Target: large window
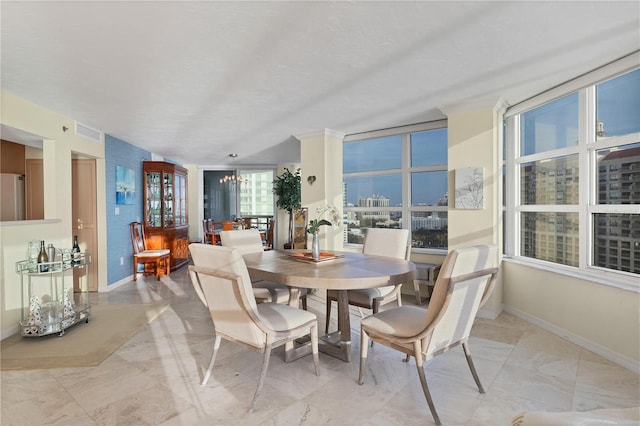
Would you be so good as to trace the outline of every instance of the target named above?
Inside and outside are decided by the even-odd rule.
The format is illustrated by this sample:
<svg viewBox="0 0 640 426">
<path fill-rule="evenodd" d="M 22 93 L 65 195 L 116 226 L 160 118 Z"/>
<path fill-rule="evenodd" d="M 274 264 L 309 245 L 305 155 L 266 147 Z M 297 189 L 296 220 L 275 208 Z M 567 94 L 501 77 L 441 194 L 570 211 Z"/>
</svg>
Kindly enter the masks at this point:
<svg viewBox="0 0 640 426">
<path fill-rule="evenodd" d="M 373 132 L 347 137 L 343 146 L 343 189 L 345 233 L 345 244 L 362 244 L 367 228 L 373 227 L 394 228 L 408 228 L 411 233 L 412 247 L 418 249 L 434 249 L 445 250 L 447 246 L 447 136 L 446 121 L 440 121 L 389 131 Z"/>
<path fill-rule="evenodd" d="M 636 282 L 640 268 L 640 69 L 623 71 L 630 61 L 624 60 L 565 85 L 508 110 L 505 119 L 507 144 L 507 218 L 507 253 L 519 258 L 545 262 L 584 271 L 595 276 L 616 277 L 622 282 Z"/>
</svg>

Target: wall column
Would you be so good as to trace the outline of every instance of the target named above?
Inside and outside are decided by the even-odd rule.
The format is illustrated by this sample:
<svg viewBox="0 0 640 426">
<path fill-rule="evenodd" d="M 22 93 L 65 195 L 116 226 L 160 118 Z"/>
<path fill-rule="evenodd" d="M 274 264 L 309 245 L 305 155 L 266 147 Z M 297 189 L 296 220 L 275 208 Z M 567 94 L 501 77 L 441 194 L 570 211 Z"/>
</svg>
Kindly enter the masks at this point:
<svg viewBox="0 0 640 426">
<path fill-rule="evenodd" d="M 342 216 L 343 205 L 342 176 L 342 145 L 345 134 L 328 129 L 300 135 L 293 135 L 301 142 L 302 207 L 308 207 L 309 221 L 318 217 L 317 209 L 329 204 L 336 207 Z M 342 227 L 330 226 L 321 227 L 320 236 L 320 249 L 335 250 L 343 250 L 343 236 Z M 324 218 L 331 221 L 329 217 Z M 311 239 L 308 244 L 310 248 Z"/>
<path fill-rule="evenodd" d="M 474 103 L 441 108 L 448 118 L 448 207 L 448 247 L 451 249 L 480 244 L 498 244 L 500 255 L 502 251 L 502 150 L 502 117 L 506 108 L 505 102 L 501 99 L 495 100 L 481 101 Z M 484 198 L 483 207 L 479 209 L 461 209 L 455 207 L 455 171 L 463 168 L 482 168 L 484 172 Z M 484 316 L 495 317 L 502 311 L 502 284 L 499 278 L 492 297 L 483 308 Z"/>
</svg>

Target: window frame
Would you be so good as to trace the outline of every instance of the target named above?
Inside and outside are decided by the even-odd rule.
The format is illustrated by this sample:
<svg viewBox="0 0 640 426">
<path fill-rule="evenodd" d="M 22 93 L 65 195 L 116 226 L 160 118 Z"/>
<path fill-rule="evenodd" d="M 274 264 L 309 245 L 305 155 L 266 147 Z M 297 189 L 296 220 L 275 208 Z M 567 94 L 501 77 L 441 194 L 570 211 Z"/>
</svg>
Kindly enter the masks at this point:
<svg viewBox="0 0 640 426">
<path fill-rule="evenodd" d="M 413 212 L 430 212 L 435 211 L 448 212 L 448 206 L 411 206 L 411 181 L 412 173 L 439 171 L 444 171 L 448 173 L 448 164 L 411 167 L 411 134 L 433 130 L 448 129 L 448 119 L 443 119 L 423 123 L 353 134 L 345 136 L 343 143 L 359 142 L 369 139 L 375 139 L 390 136 L 401 136 L 402 154 L 402 163 L 400 168 L 348 173 L 343 173 L 343 179 L 351 177 L 366 177 L 393 174 L 400 174 L 402 183 L 401 207 L 390 206 L 386 207 L 376 207 L 376 210 L 384 212 L 400 212 L 402 219 L 402 228 L 409 230 L 410 240 L 412 233 L 411 220 Z M 411 247 L 411 253 L 440 254 L 446 254 L 449 248 L 425 248 Z M 371 207 L 351 207 L 343 206 L 344 217 L 349 212 L 357 213 L 370 211 Z M 358 248 L 363 245 L 344 241 L 344 248 Z"/>
<path fill-rule="evenodd" d="M 640 204 L 598 204 L 599 189 L 597 155 L 598 150 L 640 143 L 640 132 L 605 138 L 596 138 L 596 85 L 638 69 L 638 58 L 636 53 L 604 66 L 507 109 L 504 116 L 506 177 L 505 188 L 505 257 L 516 262 L 581 278 L 587 278 L 599 283 L 637 291 L 640 287 L 637 273 L 621 271 L 594 265 L 595 239 L 593 222 L 596 213 L 640 214 Z M 521 217 L 523 212 L 576 212 L 579 216 L 579 262 L 578 267 L 522 256 Z M 520 156 L 520 138 L 521 114 L 528 111 L 576 92 L 579 94 L 579 140 L 577 145 L 524 156 Z M 525 205 L 520 196 L 521 164 L 548 159 L 553 159 L 572 154 L 578 154 L 579 182 L 579 204 L 563 205 Z"/>
</svg>

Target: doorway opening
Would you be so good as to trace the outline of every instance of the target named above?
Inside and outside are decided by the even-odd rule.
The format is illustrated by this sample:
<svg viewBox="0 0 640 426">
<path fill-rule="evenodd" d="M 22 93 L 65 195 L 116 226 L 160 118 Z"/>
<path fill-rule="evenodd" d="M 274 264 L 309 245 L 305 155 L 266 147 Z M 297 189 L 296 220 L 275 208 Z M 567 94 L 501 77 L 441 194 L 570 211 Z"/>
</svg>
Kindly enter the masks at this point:
<svg viewBox="0 0 640 426">
<path fill-rule="evenodd" d="M 276 169 L 257 169 L 211 170 L 203 171 L 203 219 L 211 219 L 216 222 L 235 221 L 241 218 L 251 218 L 252 225 L 262 230 L 266 229 L 275 212 L 275 201 L 273 191 L 273 182 Z"/>
</svg>

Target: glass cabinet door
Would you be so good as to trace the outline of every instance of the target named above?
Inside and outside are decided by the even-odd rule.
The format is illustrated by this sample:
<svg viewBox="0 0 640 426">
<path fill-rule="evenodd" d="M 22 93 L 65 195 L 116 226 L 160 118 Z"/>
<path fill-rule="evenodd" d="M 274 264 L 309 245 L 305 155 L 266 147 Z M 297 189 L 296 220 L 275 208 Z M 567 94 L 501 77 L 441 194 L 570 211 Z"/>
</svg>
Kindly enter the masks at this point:
<svg viewBox="0 0 640 426">
<path fill-rule="evenodd" d="M 164 226 L 174 226 L 175 223 L 174 216 L 173 202 L 174 198 L 173 190 L 174 178 L 173 174 L 165 173 L 164 176 Z"/>
<path fill-rule="evenodd" d="M 175 213 L 176 225 L 183 225 L 187 223 L 186 210 L 186 179 L 183 175 L 176 174 L 175 179 Z"/>
<path fill-rule="evenodd" d="M 147 172 L 145 177 L 146 183 L 146 193 L 147 195 L 146 200 L 147 204 L 146 208 L 147 212 L 147 216 L 145 219 L 147 222 L 147 226 L 154 227 L 158 227 L 162 226 L 161 205 L 161 172 Z"/>
</svg>

